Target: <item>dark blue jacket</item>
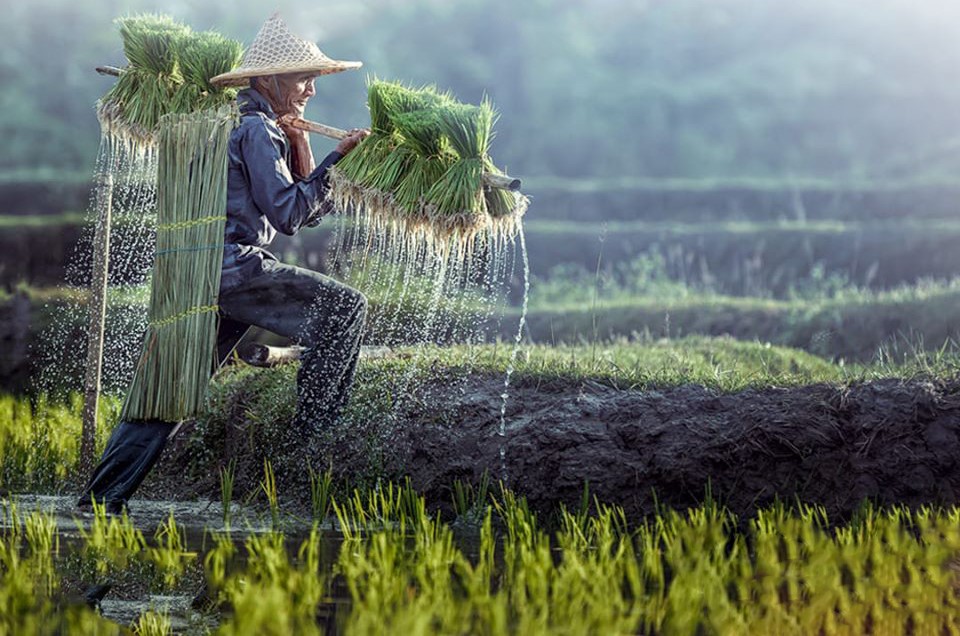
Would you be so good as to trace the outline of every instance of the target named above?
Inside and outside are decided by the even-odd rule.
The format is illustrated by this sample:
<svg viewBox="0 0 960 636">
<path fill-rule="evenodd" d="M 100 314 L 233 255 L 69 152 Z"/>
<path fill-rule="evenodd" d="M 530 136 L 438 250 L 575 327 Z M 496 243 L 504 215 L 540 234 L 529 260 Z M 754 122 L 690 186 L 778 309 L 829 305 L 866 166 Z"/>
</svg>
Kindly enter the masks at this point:
<svg viewBox="0 0 960 636">
<path fill-rule="evenodd" d="M 264 97 L 253 88 L 240 91 L 237 99 L 241 115 L 241 124 L 232 132 L 229 144 L 229 164 L 224 256 L 220 291 L 232 289 L 261 269 L 265 260 L 277 260 L 265 249 L 279 232 L 292 236 L 302 227 L 316 223 L 328 187 L 326 175 L 327 169 L 341 158 L 340 153 L 331 152 L 304 181 L 295 181 L 288 168 L 289 142 L 276 123 L 276 115 Z"/>
</svg>

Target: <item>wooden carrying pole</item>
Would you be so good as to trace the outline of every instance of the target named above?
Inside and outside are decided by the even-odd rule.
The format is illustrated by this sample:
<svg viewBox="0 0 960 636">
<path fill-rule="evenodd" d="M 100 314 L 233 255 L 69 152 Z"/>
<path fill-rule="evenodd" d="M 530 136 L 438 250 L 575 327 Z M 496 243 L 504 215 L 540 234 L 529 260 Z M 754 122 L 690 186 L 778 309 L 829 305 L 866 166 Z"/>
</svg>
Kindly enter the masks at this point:
<svg viewBox="0 0 960 636">
<path fill-rule="evenodd" d="M 281 117 L 280 121 L 295 128 L 321 135 L 338 140 L 344 139 L 349 133 L 344 130 L 300 118 L 287 115 Z M 499 175 L 485 172 L 482 179 L 487 187 L 515 192 L 519 191 L 522 185 L 521 180 L 505 175 Z M 123 69 L 110 66 L 98 66 L 95 70 L 102 75 L 119 76 L 123 73 Z"/>
<path fill-rule="evenodd" d="M 280 118 L 280 122 L 298 129 L 322 135 L 337 140 L 341 140 L 348 136 L 349 132 L 339 129 L 300 118 L 288 115 Z M 493 188 L 518 192 L 521 187 L 521 180 L 505 175 L 498 175 L 490 173 L 484 173 L 483 180 L 486 186 Z"/>
<path fill-rule="evenodd" d="M 87 355 L 82 422 L 80 456 L 80 469 L 86 475 L 93 469 L 99 396 L 101 387 L 102 359 L 105 325 L 106 303 L 106 293 L 108 284 L 109 246 L 110 242 L 113 175 L 108 172 L 100 175 L 97 185 L 96 196 L 97 220 L 95 230 L 93 250 L 93 264 L 89 300 Z"/>
</svg>

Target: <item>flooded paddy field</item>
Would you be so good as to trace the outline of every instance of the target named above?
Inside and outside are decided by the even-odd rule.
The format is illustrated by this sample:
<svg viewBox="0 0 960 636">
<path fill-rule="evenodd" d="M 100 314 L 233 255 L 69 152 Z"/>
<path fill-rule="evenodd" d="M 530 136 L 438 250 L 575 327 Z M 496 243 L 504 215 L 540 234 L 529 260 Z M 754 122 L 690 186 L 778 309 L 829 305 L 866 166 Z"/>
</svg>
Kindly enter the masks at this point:
<svg viewBox="0 0 960 636">
<path fill-rule="evenodd" d="M 916 358 L 911 365 L 842 366 L 802 352 L 724 339 L 688 339 L 611 347 L 527 348 L 515 361 L 502 439 L 498 434 L 505 371 L 512 347 L 433 348 L 415 358 L 400 351 L 362 361 L 353 402 L 311 462 L 293 461 L 273 451 L 270 441 L 293 418 L 295 363 L 265 369 L 238 364 L 221 372 L 211 388 L 209 408 L 172 443 L 123 518 L 77 510 L 76 446 L 58 442 L 52 422 L 67 440 L 79 432 L 79 405 L 8 400 L 9 426 L 3 427 L 4 589 L 20 595 L 9 625 L 31 625 L 41 614 L 57 621 L 95 621 L 105 631 L 132 626 L 140 633 L 372 633 L 681 633 L 745 631 L 772 633 L 951 632 L 960 602 L 957 441 L 960 437 L 955 357 Z M 102 591 L 99 619 L 83 596 Z M 112 426 L 108 399 L 103 427 Z"/>
</svg>

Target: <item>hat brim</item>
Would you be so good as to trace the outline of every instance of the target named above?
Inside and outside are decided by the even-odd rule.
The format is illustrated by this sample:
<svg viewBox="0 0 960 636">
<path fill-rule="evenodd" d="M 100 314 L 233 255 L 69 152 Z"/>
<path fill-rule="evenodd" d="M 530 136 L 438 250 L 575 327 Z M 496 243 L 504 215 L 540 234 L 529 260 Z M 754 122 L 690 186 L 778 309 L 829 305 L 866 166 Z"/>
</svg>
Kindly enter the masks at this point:
<svg viewBox="0 0 960 636">
<path fill-rule="evenodd" d="M 212 85 L 224 87 L 238 87 L 247 85 L 251 77 L 296 73 L 313 73 L 317 75 L 327 75 L 360 68 L 363 63 L 358 61 L 340 61 L 332 60 L 320 63 L 251 68 L 241 67 L 233 71 L 216 76 L 209 80 Z"/>
</svg>

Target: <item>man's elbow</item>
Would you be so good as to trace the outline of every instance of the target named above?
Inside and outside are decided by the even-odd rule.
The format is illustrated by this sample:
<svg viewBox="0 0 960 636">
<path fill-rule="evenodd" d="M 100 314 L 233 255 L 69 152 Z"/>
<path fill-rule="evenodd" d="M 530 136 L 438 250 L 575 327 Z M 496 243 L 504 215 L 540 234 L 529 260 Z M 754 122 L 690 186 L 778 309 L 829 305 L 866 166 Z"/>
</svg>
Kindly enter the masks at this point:
<svg viewBox="0 0 960 636">
<path fill-rule="evenodd" d="M 292 236 L 296 234 L 300 228 L 300 226 L 289 223 L 283 223 L 276 227 L 277 231 L 282 234 L 289 236 Z"/>
</svg>

